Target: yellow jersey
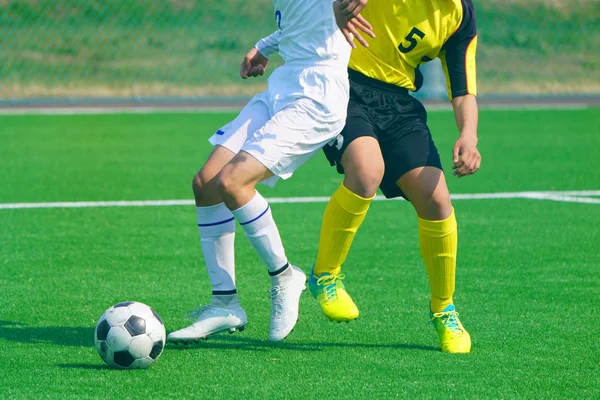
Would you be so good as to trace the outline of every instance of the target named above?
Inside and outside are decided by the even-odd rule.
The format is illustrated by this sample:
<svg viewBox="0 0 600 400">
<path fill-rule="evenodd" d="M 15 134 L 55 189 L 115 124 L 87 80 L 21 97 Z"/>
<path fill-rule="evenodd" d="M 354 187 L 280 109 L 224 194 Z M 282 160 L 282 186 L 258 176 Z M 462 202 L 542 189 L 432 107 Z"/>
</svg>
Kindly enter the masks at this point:
<svg viewBox="0 0 600 400">
<path fill-rule="evenodd" d="M 471 0 L 372 0 L 361 13 L 370 23 L 377 38 L 367 38 L 370 47 L 359 46 L 352 52 L 349 68 L 371 78 L 417 92 L 423 84 L 423 77 L 418 68 L 422 64 L 439 57 L 446 75 L 450 99 L 467 94 L 477 95 L 475 54 L 477 43 L 476 20 L 474 7 Z"/>
</svg>

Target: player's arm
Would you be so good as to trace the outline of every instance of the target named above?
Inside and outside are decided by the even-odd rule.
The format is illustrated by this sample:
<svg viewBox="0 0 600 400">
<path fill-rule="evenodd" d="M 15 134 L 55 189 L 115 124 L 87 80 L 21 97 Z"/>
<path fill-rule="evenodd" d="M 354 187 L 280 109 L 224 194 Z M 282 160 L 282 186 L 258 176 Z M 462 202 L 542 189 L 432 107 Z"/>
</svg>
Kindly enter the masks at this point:
<svg viewBox="0 0 600 400">
<path fill-rule="evenodd" d="M 474 173 L 480 168 L 481 156 L 477 148 L 478 140 L 477 128 L 478 124 L 478 108 L 476 98 L 473 94 L 467 94 L 462 96 L 454 97 L 452 101 L 456 122 L 459 129 L 460 135 L 453 148 L 453 165 L 454 175 L 460 178 Z"/>
<path fill-rule="evenodd" d="M 459 138 L 453 147 L 453 165 L 454 175 L 461 177 L 475 173 L 480 168 L 481 156 L 477 148 L 478 138 L 477 132 L 478 118 L 476 75 L 476 65 L 475 60 L 477 40 L 475 11 L 471 0 L 462 0 L 463 10 L 463 18 L 458 29 L 444 45 L 440 57 L 447 79 L 449 95 L 453 106 L 455 117 L 460 134 Z"/>
<path fill-rule="evenodd" d="M 249 77 L 263 76 L 267 68 L 269 56 L 278 51 L 280 32 L 279 30 L 258 41 L 252 49 L 247 54 L 241 64 L 240 69 L 240 75 L 242 79 L 246 79 Z"/>
</svg>

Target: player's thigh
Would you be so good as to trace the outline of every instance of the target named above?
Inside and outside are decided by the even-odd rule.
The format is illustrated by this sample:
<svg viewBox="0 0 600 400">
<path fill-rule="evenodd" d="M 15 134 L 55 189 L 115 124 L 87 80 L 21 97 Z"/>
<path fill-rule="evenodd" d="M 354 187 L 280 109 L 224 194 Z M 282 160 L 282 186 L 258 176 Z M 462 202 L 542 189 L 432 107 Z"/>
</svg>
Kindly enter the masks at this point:
<svg viewBox="0 0 600 400">
<path fill-rule="evenodd" d="M 251 155 L 266 167 L 276 177 L 286 179 L 325 145 L 336 137 L 342 129 L 345 121 L 345 115 L 331 117 L 328 113 L 323 113 L 319 106 L 310 100 L 301 99 L 280 110 L 261 128 L 252 134 L 242 148 L 243 151 Z"/>
<path fill-rule="evenodd" d="M 412 169 L 401 176 L 397 181 L 397 185 L 401 189 L 405 196 L 413 205 L 419 217 L 428 220 L 442 220 L 448 218 L 452 212 L 452 208 L 449 191 L 447 186 L 444 172 L 439 167 L 429 166 L 423 166 Z"/>
<path fill-rule="evenodd" d="M 265 165 L 258 160 L 252 155 L 242 150 L 232 158 L 230 162 L 222 168 L 218 176 L 217 183 L 219 190 L 223 192 L 232 193 L 241 188 L 250 186 L 254 186 L 259 182 L 265 179 L 272 177 L 273 173 L 267 169 Z"/>
</svg>

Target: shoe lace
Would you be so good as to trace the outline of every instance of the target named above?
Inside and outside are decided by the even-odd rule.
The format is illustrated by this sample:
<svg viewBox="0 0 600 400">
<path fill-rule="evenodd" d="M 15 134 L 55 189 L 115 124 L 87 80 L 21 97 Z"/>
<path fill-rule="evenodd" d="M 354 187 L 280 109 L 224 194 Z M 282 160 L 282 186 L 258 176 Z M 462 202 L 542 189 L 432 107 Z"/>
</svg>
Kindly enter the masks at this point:
<svg viewBox="0 0 600 400">
<path fill-rule="evenodd" d="M 444 312 L 440 312 L 434 313 L 429 322 L 434 322 L 434 320 L 439 319 L 440 322 L 453 332 L 458 333 L 462 331 L 460 327 L 458 318 L 459 314 L 457 311 L 448 311 Z"/>
<path fill-rule="evenodd" d="M 337 297 L 337 286 L 336 284 L 338 280 L 342 281 L 345 277 L 344 273 L 337 275 L 325 275 L 320 277 L 317 281 L 317 286 L 324 286 L 325 301 L 331 301 Z"/>
<path fill-rule="evenodd" d="M 213 308 L 213 306 L 211 305 L 204 305 L 196 309 L 190 310 L 185 314 L 185 318 L 189 320 L 195 320 L 199 318 L 201 314 Z"/>
<path fill-rule="evenodd" d="M 270 289 L 269 299 L 270 298 L 272 302 L 272 313 L 275 318 L 277 318 L 283 314 L 284 306 L 284 298 L 283 293 L 281 286 L 275 286 Z"/>
</svg>

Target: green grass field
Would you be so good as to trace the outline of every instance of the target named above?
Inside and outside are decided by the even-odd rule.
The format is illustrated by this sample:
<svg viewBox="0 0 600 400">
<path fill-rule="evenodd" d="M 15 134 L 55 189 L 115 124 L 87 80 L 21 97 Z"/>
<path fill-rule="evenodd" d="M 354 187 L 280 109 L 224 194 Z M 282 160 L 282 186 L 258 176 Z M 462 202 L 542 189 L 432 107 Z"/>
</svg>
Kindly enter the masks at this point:
<svg viewBox="0 0 600 400">
<path fill-rule="evenodd" d="M 526 199 L 455 200 L 454 205 L 459 223 L 459 262 L 455 300 L 463 321 L 474 339 L 471 355 L 441 354 L 433 328 L 428 325 L 428 286 L 417 243 L 415 214 L 407 202 L 375 202 L 357 238 L 345 267 L 347 287 L 362 311 L 359 320 L 345 325 L 328 322 L 309 293 L 303 294 L 298 327 L 283 343 L 273 344 L 267 340 L 270 308 L 268 275 L 241 232 L 236 243 L 239 296 L 251 320 L 245 332 L 216 337 L 192 347 L 167 346 L 158 363 L 148 370 L 124 371 L 105 368 L 93 345 L 94 324 L 106 308 L 119 301 L 134 300 L 150 304 L 162 317 L 169 332 L 185 326 L 184 313 L 210 300 L 210 289 L 200 250 L 193 206 L 5 209 L 1 204 L 33 202 L 191 199 L 190 180 L 210 151 L 206 138 L 234 115 L 185 113 L 137 115 L 0 116 L 0 377 L 0 398 L 267 398 L 306 399 L 339 398 L 600 399 L 599 291 L 600 287 L 600 197 L 586 196 L 590 203 Z M 532 111 L 481 111 L 480 130 L 483 167 L 474 177 L 448 180 L 454 194 L 531 191 L 600 190 L 600 109 Z M 324 203 L 271 205 L 290 259 L 308 271 L 314 260 Z M 319 154 L 290 180 L 260 191 L 267 197 L 330 196 L 341 179 Z M 430 125 L 447 169 L 456 130 L 451 112 L 431 112 Z"/>
</svg>

